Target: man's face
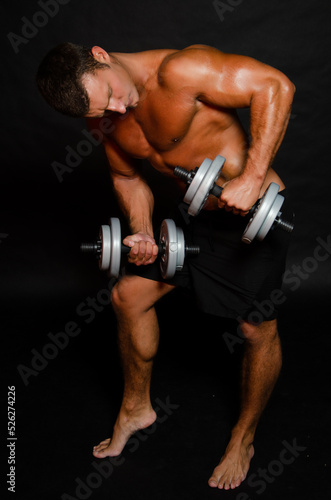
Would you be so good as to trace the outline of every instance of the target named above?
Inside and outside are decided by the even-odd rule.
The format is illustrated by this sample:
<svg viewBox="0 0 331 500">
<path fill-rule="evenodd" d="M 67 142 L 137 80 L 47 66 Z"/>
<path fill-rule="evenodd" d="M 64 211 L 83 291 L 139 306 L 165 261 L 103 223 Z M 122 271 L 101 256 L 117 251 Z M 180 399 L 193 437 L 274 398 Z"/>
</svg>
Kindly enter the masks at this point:
<svg viewBox="0 0 331 500">
<path fill-rule="evenodd" d="M 117 112 L 122 114 L 126 113 L 127 108 L 133 108 L 137 106 L 139 99 L 139 95 L 134 83 L 130 76 L 124 68 L 117 64 L 113 64 L 109 68 L 96 70 L 95 74 L 87 74 L 82 76 L 82 82 L 88 94 L 90 102 L 89 112 L 84 116 L 89 117 L 102 117 L 108 111 Z"/>
</svg>

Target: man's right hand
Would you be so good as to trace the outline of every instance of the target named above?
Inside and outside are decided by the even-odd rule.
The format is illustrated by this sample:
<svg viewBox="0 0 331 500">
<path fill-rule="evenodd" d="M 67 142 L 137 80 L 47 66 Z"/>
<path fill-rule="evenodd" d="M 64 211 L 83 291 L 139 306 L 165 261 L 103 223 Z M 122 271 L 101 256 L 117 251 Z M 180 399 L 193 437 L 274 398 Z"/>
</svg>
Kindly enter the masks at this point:
<svg viewBox="0 0 331 500">
<path fill-rule="evenodd" d="M 138 266 L 143 265 L 152 264 L 156 260 L 158 253 L 158 247 L 156 244 L 154 239 L 146 234 L 140 232 L 128 236 L 123 240 L 123 244 L 132 248 L 128 256 L 128 261 Z"/>
</svg>

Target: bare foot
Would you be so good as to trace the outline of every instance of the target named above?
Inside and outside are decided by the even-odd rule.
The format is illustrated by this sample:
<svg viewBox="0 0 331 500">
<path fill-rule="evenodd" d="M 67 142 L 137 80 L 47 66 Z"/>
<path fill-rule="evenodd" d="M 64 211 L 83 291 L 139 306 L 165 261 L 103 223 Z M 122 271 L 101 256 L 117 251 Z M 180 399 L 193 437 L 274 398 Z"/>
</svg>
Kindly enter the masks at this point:
<svg viewBox="0 0 331 500">
<path fill-rule="evenodd" d="M 253 444 L 245 445 L 242 442 L 238 444 L 232 444 L 230 442 L 218 466 L 214 469 L 213 473 L 208 482 L 210 487 L 228 490 L 236 488 L 243 482 L 247 475 L 249 468 L 250 462 L 254 454 Z"/>
<path fill-rule="evenodd" d="M 93 448 L 93 455 L 97 458 L 111 457 L 119 455 L 122 451 L 130 437 L 137 431 L 148 427 L 153 424 L 156 419 L 156 413 L 152 408 L 147 410 L 139 410 L 127 412 L 123 409 L 121 409 L 114 426 L 112 437 L 100 442 L 99 444 Z"/>
</svg>

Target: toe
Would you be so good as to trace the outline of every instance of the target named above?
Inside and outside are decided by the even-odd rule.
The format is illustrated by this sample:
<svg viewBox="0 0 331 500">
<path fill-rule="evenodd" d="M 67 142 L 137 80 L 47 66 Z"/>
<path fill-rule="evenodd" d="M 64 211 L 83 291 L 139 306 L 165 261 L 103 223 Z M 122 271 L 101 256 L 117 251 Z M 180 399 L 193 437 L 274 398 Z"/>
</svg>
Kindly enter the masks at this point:
<svg viewBox="0 0 331 500">
<path fill-rule="evenodd" d="M 104 458 L 109 455 L 108 451 L 108 447 L 102 447 L 104 448 L 100 449 L 93 450 L 93 455 L 98 458 Z"/>
<path fill-rule="evenodd" d="M 208 483 L 210 487 L 217 488 L 217 487 L 219 488 L 223 486 L 220 486 L 220 483 L 222 483 L 221 479 L 222 475 L 223 474 L 216 469 L 218 468 L 215 468 L 211 477 L 209 478 Z"/>
<path fill-rule="evenodd" d="M 210 478 L 208 482 L 208 485 L 213 488 L 216 488 L 218 484 L 218 481 L 216 479 L 212 478 Z"/>
<path fill-rule="evenodd" d="M 218 483 L 218 487 L 219 489 L 223 489 L 224 487 L 224 481 L 222 480 L 221 479 Z"/>
<path fill-rule="evenodd" d="M 97 445 L 93 447 L 93 455 L 98 456 L 98 457 L 102 456 L 103 452 L 105 452 L 109 446 L 111 439 L 109 438 L 101 442 Z"/>
<path fill-rule="evenodd" d="M 227 479 L 224 481 L 224 488 L 225 490 L 229 490 L 231 486 L 231 480 Z"/>
<path fill-rule="evenodd" d="M 111 438 L 108 438 L 100 442 L 98 446 L 106 445 L 107 446 L 109 445 Z"/>
<path fill-rule="evenodd" d="M 111 439 L 109 438 L 105 440 L 100 442 L 99 444 L 93 447 L 93 450 L 99 450 L 99 451 L 103 449 L 108 446 L 109 446 L 110 441 Z"/>
<path fill-rule="evenodd" d="M 101 452 L 95 451 L 93 451 L 93 456 L 95 456 L 97 458 L 103 458 L 107 456 L 105 452 L 99 451 Z"/>
</svg>

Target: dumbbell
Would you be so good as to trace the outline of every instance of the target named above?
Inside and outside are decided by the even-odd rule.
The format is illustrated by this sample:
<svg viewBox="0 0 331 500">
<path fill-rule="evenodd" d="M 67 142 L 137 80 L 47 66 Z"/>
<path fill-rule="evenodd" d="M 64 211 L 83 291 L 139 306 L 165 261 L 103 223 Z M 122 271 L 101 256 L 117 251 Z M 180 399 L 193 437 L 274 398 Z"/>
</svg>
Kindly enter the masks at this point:
<svg viewBox="0 0 331 500">
<path fill-rule="evenodd" d="M 121 231 L 121 226 L 118 218 L 110 218 L 109 225 L 103 225 L 100 227 L 98 240 L 92 243 L 82 243 L 80 247 L 82 252 L 91 253 L 95 255 L 98 259 L 100 269 L 108 271 L 108 276 L 117 278 L 120 272 L 121 254 L 127 254 L 131 251 L 131 247 L 122 244 Z M 186 255 L 197 255 L 200 250 L 198 246 L 186 245 L 183 231 L 175 225 L 174 221 L 170 219 L 164 219 L 161 225 L 159 241 L 158 247 L 160 256 L 160 268 L 163 279 L 170 279 L 175 275 L 176 271 L 182 270 Z"/>
<path fill-rule="evenodd" d="M 189 171 L 177 166 L 174 170 L 174 174 L 186 182 L 189 186 L 184 197 L 184 202 L 189 204 L 188 213 L 193 216 L 197 216 L 205 204 L 210 194 L 219 198 L 223 189 L 215 183 L 219 177 L 225 161 L 224 157 L 218 155 L 213 161 L 208 158 L 205 159 L 200 166 L 193 170 Z M 265 237 L 271 228 L 278 227 L 288 232 L 292 232 L 294 227 L 292 223 L 282 220 L 280 210 L 284 201 L 284 197 L 278 193 L 279 189 L 279 184 L 272 182 L 263 195 L 250 210 L 247 215 L 250 219 L 241 238 L 244 243 L 251 243 L 255 238 L 261 242 Z"/>
</svg>

